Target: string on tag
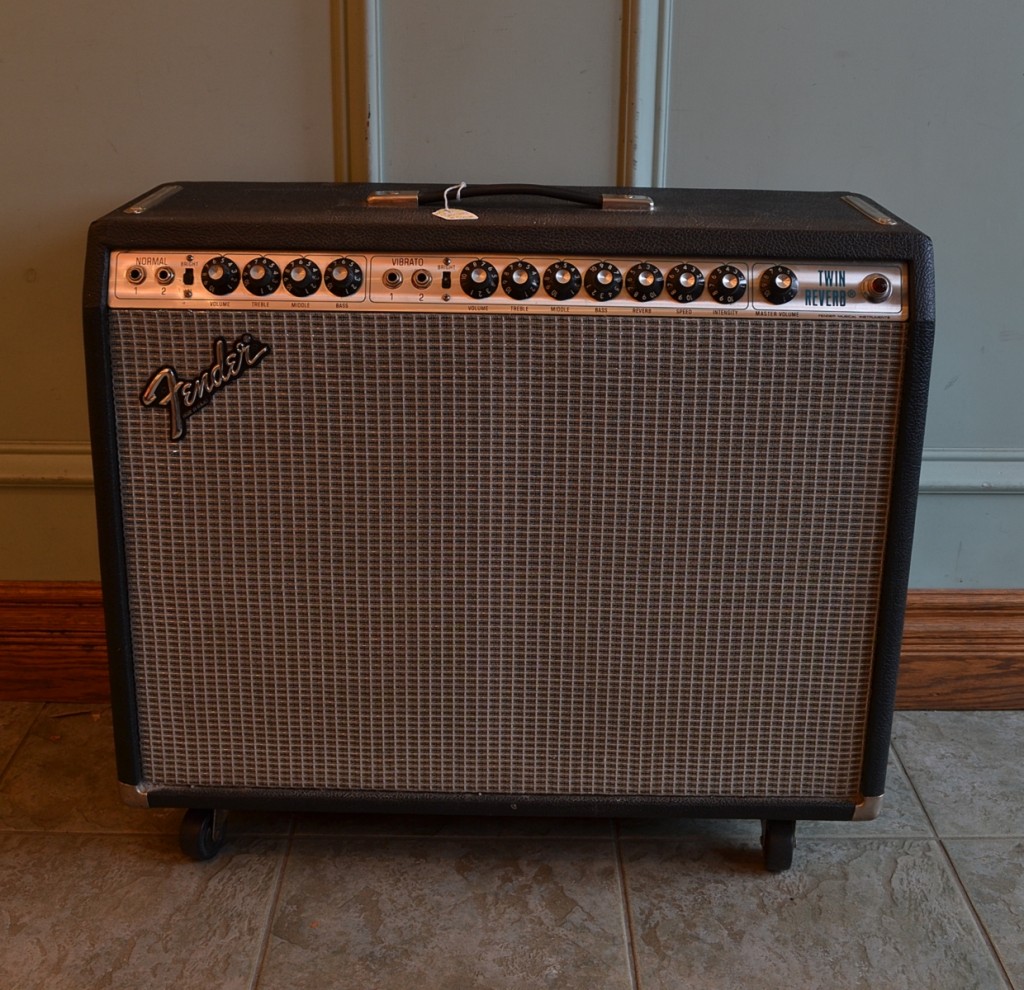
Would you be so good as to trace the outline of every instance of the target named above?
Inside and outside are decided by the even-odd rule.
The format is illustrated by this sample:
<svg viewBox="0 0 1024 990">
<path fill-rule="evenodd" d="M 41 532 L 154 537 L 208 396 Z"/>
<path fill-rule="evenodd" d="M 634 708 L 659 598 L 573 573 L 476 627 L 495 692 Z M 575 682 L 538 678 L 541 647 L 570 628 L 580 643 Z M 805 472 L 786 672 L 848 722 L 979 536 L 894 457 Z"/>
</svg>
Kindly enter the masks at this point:
<svg viewBox="0 0 1024 990">
<path fill-rule="evenodd" d="M 447 211 L 449 207 L 448 195 L 454 190 L 456 195 L 456 202 L 461 202 L 461 192 L 468 184 L 464 181 L 451 186 L 444 190 L 444 209 Z"/>
<path fill-rule="evenodd" d="M 444 207 L 433 212 L 434 216 L 447 220 L 473 220 L 478 219 L 477 215 L 465 209 L 449 207 L 449 196 L 454 190 L 456 203 L 461 202 L 461 191 L 469 185 L 464 181 L 444 189 L 443 195 L 444 201 Z"/>
</svg>

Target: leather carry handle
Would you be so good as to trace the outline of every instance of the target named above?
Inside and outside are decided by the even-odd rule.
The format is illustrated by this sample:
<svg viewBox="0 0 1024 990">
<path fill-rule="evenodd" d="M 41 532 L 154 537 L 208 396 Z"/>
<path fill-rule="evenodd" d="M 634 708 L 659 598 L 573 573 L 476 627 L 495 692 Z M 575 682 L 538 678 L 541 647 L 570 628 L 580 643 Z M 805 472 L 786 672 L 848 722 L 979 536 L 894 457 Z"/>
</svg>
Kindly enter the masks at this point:
<svg viewBox="0 0 1024 990">
<path fill-rule="evenodd" d="M 452 198 L 456 202 L 469 198 L 497 196 L 521 196 L 554 198 L 604 210 L 619 211 L 650 212 L 654 207 L 653 200 L 647 196 L 620 192 L 604 193 L 579 190 L 557 186 L 517 183 L 498 184 L 456 185 L 442 191 L 423 193 L 417 190 L 383 190 L 372 193 L 367 197 L 367 205 L 375 207 L 416 207 L 446 203 L 446 193 L 457 190 Z"/>
</svg>

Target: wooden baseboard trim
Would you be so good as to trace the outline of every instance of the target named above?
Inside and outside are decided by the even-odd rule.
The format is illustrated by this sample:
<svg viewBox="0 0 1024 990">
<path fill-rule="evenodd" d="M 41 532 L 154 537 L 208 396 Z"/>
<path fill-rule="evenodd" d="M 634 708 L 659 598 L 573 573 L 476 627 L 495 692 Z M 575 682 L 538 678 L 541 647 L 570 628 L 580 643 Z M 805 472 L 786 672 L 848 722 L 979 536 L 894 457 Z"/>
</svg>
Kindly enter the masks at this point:
<svg viewBox="0 0 1024 990">
<path fill-rule="evenodd" d="M 914 590 L 909 594 L 901 659 L 901 671 L 897 695 L 898 709 L 1024 710 L 1024 589 L 1002 590 L 969 590 Z"/>
<path fill-rule="evenodd" d="M 109 699 L 107 659 L 101 589 L 97 582 L 0 582 L 0 700 L 101 702 Z"/>
<path fill-rule="evenodd" d="M 1024 709 L 1024 589 L 1016 590 L 912 590 L 909 597 L 896 707 L 903 709 Z M 103 702 L 109 698 L 101 591 L 98 584 L 85 582 L 0 582 L 0 700 Z"/>
</svg>

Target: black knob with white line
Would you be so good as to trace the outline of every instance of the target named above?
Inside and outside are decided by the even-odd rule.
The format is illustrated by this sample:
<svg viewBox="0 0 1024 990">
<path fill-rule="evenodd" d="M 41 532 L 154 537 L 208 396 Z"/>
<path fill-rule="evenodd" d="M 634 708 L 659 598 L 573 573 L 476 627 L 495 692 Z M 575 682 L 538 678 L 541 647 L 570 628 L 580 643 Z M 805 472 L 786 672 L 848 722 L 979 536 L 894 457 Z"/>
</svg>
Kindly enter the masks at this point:
<svg viewBox="0 0 1024 990">
<path fill-rule="evenodd" d="M 678 303 L 689 303 L 695 301 L 703 294 L 705 287 L 705 277 L 700 268 L 688 263 L 684 263 L 673 267 L 668 275 L 666 285 L 669 296 Z"/>
<path fill-rule="evenodd" d="M 251 260 L 245 265 L 242 275 L 242 282 L 246 289 L 254 295 L 263 296 L 273 293 L 280 286 L 281 274 L 279 266 L 272 260 L 264 256 L 261 256 Z"/>
<path fill-rule="evenodd" d="M 324 273 L 324 284 L 333 295 L 340 297 L 346 297 L 352 295 L 361 287 L 363 280 L 363 274 L 361 266 L 353 260 L 347 257 L 341 257 L 330 262 L 326 267 Z"/>
<path fill-rule="evenodd" d="M 759 286 L 762 296 L 770 303 L 774 305 L 783 305 L 791 301 L 797 295 L 799 284 L 796 274 L 790 269 L 784 266 L 776 265 L 765 270 L 760 277 Z"/>
<path fill-rule="evenodd" d="M 708 277 L 707 284 L 707 289 L 712 298 L 718 303 L 724 305 L 731 305 L 742 299 L 746 292 L 747 286 L 747 280 L 743 271 L 735 266 L 726 264 L 715 268 Z"/>
<path fill-rule="evenodd" d="M 474 299 L 482 299 L 491 296 L 496 290 L 499 279 L 497 271 L 488 261 L 478 258 L 465 265 L 460 275 L 460 285 L 464 293 Z"/>
<path fill-rule="evenodd" d="M 523 260 L 518 260 L 505 267 L 501 276 L 501 284 L 504 291 L 509 297 L 518 301 L 530 298 L 538 291 L 540 284 L 540 277 L 536 268 L 528 262 Z"/>
<path fill-rule="evenodd" d="M 665 285 L 663 273 L 654 264 L 643 262 L 632 267 L 626 274 L 625 285 L 627 293 L 635 300 L 639 302 L 647 302 L 656 299 L 661 293 Z"/>
<path fill-rule="evenodd" d="M 205 289 L 215 295 L 228 295 L 236 289 L 240 280 L 240 273 L 237 265 L 231 258 L 224 256 L 216 256 L 205 263 L 201 273 L 201 280 Z"/>
<path fill-rule="evenodd" d="M 606 261 L 600 261 L 590 266 L 587 270 L 584 280 L 584 285 L 589 295 L 598 302 L 609 301 L 619 295 L 623 285 L 623 278 L 619 269 L 611 263 Z"/>
<path fill-rule="evenodd" d="M 578 269 L 568 261 L 556 261 L 545 270 L 543 278 L 543 285 L 546 293 L 554 299 L 560 301 L 571 299 L 579 292 L 583 280 Z"/>
<path fill-rule="evenodd" d="M 322 275 L 318 266 L 311 260 L 307 258 L 297 258 L 290 262 L 283 271 L 282 282 L 287 291 L 296 297 L 304 297 L 313 294 L 320 287 L 322 280 Z"/>
</svg>

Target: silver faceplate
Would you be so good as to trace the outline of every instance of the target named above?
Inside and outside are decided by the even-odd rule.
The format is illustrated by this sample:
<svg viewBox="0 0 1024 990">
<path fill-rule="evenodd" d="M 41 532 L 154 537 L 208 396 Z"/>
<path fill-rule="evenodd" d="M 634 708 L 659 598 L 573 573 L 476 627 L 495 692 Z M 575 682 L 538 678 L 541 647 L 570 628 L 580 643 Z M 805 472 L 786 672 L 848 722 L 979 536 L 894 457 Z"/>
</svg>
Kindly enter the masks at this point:
<svg viewBox="0 0 1024 990">
<path fill-rule="evenodd" d="M 363 254 L 343 249 L 330 253 L 293 251 L 225 250 L 164 251 L 157 249 L 113 253 L 107 299 L 111 308 L 207 309 L 253 311 L 484 312 L 494 314 L 566 314 L 692 317 L 906 320 L 909 304 L 906 267 L 900 264 L 873 264 L 772 259 L 629 257 L 602 258 L 491 254 L 483 256 L 500 278 L 492 296 L 475 300 L 464 291 L 459 280 L 464 268 L 480 258 L 471 255 Z M 699 269 L 705 279 L 719 266 L 727 264 L 743 272 L 748 282 L 744 296 L 729 306 L 713 300 L 707 287 L 696 301 L 683 304 L 672 299 L 664 288 L 656 299 L 638 303 L 623 287 L 616 298 L 598 303 L 582 285 L 574 298 L 559 301 L 548 295 L 542 284 L 529 299 L 515 300 L 503 290 L 500 276 L 507 267 L 521 260 L 530 262 L 543 280 L 544 271 L 556 262 L 569 261 L 584 279 L 589 268 L 599 262 L 614 264 L 624 279 L 631 268 L 643 262 L 655 265 L 665 277 L 678 264 L 687 263 Z M 231 258 L 241 271 L 252 260 L 266 255 L 283 271 L 297 259 L 309 259 L 323 272 L 336 259 L 344 257 L 358 264 L 364 276 L 358 291 L 346 297 L 334 296 L 323 282 L 315 292 L 299 299 L 281 285 L 265 296 L 252 295 L 241 282 L 231 293 L 216 296 L 203 286 L 201 275 L 205 263 L 221 255 Z M 779 264 L 795 273 L 799 287 L 793 300 L 777 306 L 766 300 L 758 287 L 763 272 Z M 867 280 L 880 275 L 888 279 L 893 289 L 884 301 L 872 302 L 865 292 Z M 400 274 L 397 286 L 384 281 L 388 272 Z"/>
</svg>

